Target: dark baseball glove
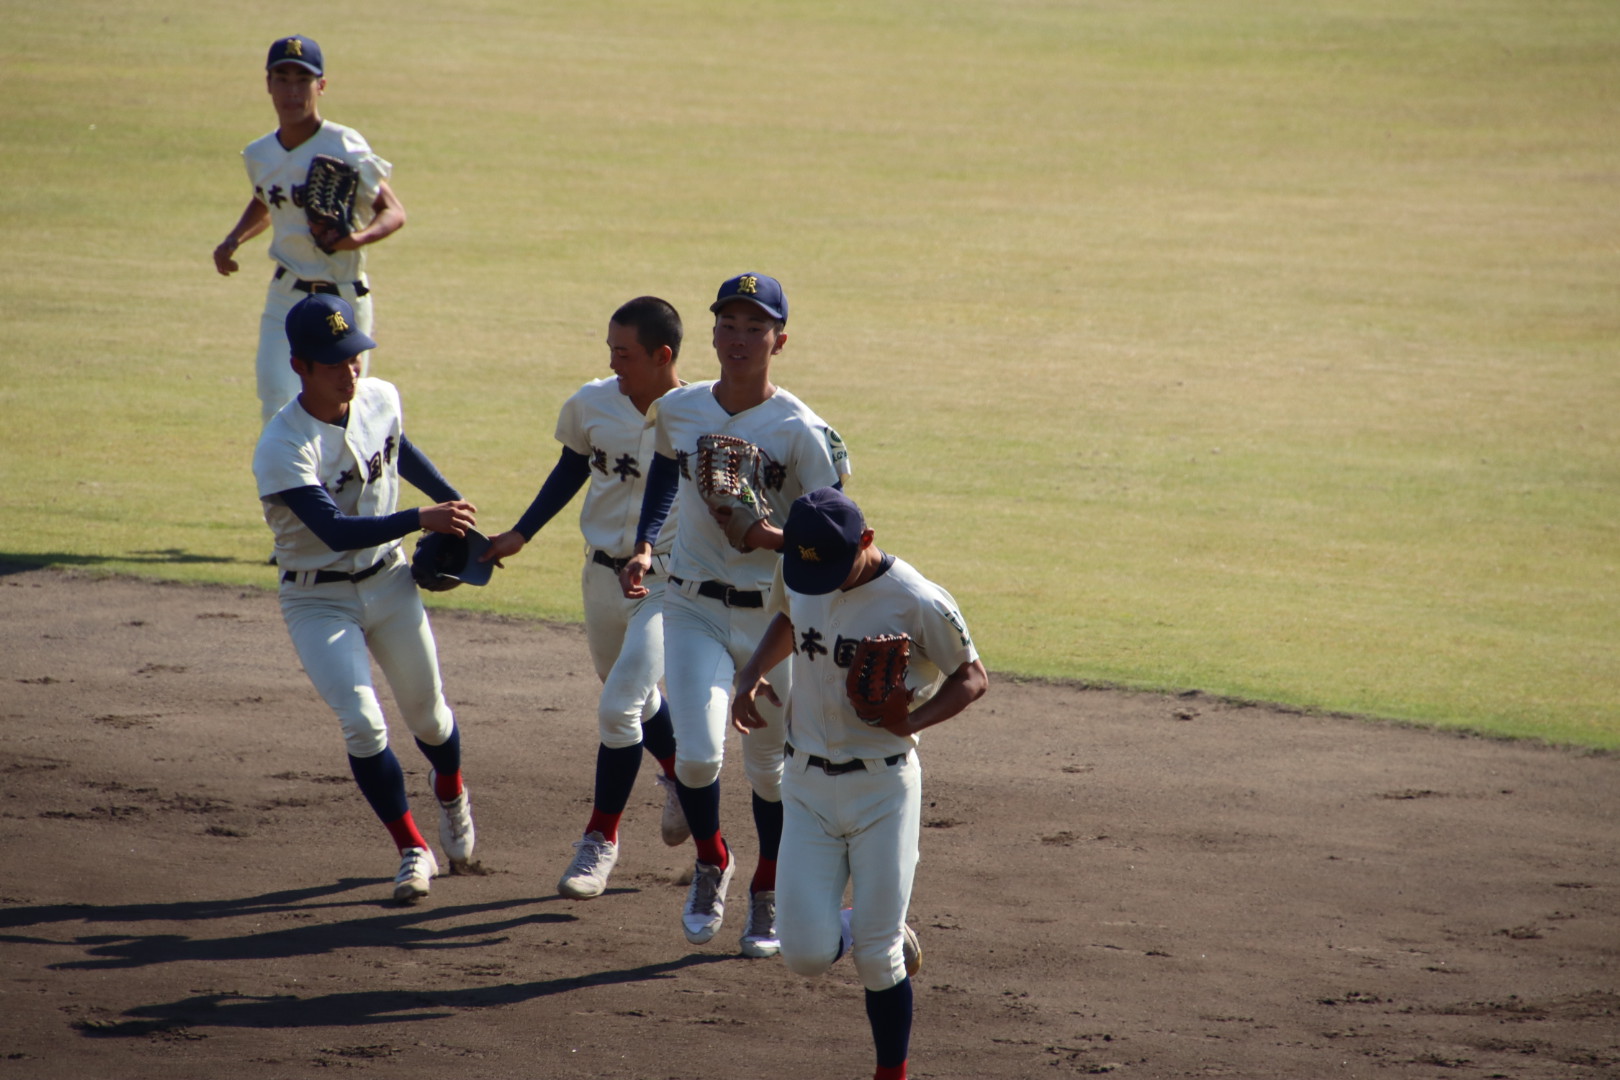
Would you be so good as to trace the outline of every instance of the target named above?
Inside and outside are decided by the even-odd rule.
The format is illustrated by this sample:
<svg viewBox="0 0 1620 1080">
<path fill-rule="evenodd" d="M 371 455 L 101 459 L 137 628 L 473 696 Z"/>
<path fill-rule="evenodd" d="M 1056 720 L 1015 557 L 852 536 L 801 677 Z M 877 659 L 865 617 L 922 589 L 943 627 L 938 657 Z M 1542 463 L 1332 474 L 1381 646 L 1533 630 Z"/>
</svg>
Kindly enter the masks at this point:
<svg viewBox="0 0 1620 1080">
<path fill-rule="evenodd" d="M 889 721 L 903 718 L 907 714 L 911 696 L 905 682 L 909 664 L 911 640 L 906 634 L 891 634 L 863 638 L 856 646 L 846 678 L 846 692 L 858 717 L 870 726 L 885 726 Z"/>
<path fill-rule="evenodd" d="M 768 517 L 771 510 L 761 483 L 768 457 L 760 448 L 736 436 L 709 434 L 698 438 L 695 479 L 704 502 L 711 508 L 727 508 L 731 511 L 725 527 L 726 537 L 733 547 L 742 552 L 754 550 L 745 541 L 746 534 L 755 523 Z"/>
<path fill-rule="evenodd" d="M 354 205 L 359 183 L 359 171 L 342 160 L 326 155 L 316 155 L 311 161 L 304 189 L 304 209 L 312 235 L 323 252 L 331 254 L 337 241 L 353 232 L 355 227 Z"/>
</svg>

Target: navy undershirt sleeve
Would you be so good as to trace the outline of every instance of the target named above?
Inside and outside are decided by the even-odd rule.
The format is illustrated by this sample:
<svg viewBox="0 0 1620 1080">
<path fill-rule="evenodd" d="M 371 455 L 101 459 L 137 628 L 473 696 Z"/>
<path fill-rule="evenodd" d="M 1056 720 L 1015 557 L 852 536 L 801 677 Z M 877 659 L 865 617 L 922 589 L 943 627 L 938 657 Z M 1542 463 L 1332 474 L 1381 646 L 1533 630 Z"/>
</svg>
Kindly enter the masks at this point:
<svg viewBox="0 0 1620 1080">
<path fill-rule="evenodd" d="M 462 496 L 443 476 L 427 456 L 402 433 L 398 451 L 398 465 L 400 476 L 437 503 L 462 500 Z"/>
<path fill-rule="evenodd" d="M 384 516 L 345 516 L 325 488 L 318 484 L 279 492 L 275 495 L 325 544 L 335 552 L 378 546 L 403 537 L 420 528 L 419 511 L 414 508 Z"/>
<path fill-rule="evenodd" d="M 589 480 L 589 458 L 565 446 L 547 479 L 528 508 L 514 527 L 527 541 L 532 540 L 535 534 L 569 503 L 574 496 Z"/>
<path fill-rule="evenodd" d="M 678 465 L 675 459 L 655 453 L 650 467 L 637 529 L 636 538 L 638 544 L 643 541 L 654 544 L 673 506 L 677 494 L 679 479 Z"/>
</svg>

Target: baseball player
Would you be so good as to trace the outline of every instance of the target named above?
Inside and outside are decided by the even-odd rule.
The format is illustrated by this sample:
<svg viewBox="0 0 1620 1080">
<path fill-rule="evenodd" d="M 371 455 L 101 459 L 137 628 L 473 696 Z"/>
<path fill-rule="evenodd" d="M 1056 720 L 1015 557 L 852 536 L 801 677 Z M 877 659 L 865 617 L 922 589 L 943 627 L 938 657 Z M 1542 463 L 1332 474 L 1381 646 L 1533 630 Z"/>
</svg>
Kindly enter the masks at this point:
<svg viewBox="0 0 1620 1080">
<path fill-rule="evenodd" d="M 782 781 L 784 828 L 780 853 L 778 925 L 783 962 L 798 975 L 818 976 L 845 952 L 851 952 L 866 993 L 866 1008 L 876 1049 L 876 1080 L 905 1080 L 914 1000 L 910 978 L 920 963 L 920 947 L 905 921 L 918 857 L 922 770 L 916 754 L 918 732 L 955 716 L 985 693 L 989 681 L 954 599 L 907 563 L 877 548 L 858 508 L 842 491 L 825 487 L 795 501 L 784 528 L 783 557 L 768 605 L 774 615 L 754 654 L 741 669 L 731 715 L 740 730 L 765 730 L 772 722 L 760 706 L 788 700 L 786 771 Z M 862 638 L 908 634 L 911 652 L 904 686 L 885 700 L 880 726 L 860 719 L 846 689 L 847 669 Z M 791 689 L 764 675 L 791 655 Z M 846 886 L 852 883 L 853 907 L 840 911 Z"/>
<path fill-rule="evenodd" d="M 643 745 L 663 770 L 655 777 L 666 792 L 661 827 L 663 842 L 676 847 L 690 836 L 674 787 L 675 743 L 668 705 L 657 690 L 664 662 L 661 608 L 665 566 L 675 530 L 666 527 L 654 549 L 646 594 L 634 600 L 624 597 L 617 577 L 632 550 L 648 467 L 653 459 L 654 423 L 660 398 L 680 384 L 675 368 L 684 331 L 677 310 L 659 298 L 643 295 L 624 304 L 612 315 L 606 336 L 613 376 L 588 382 L 563 403 L 554 435 L 562 445 L 561 455 L 531 505 L 512 530 L 494 536 L 484 561 L 513 556 L 585 486 L 589 486 L 579 519 L 585 543 L 582 587 L 588 645 L 603 687 L 598 706 L 599 739 L 592 813 L 557 888 L 564 896 L 584 900 L 601 895 L 619 856 L 618 828 L 640 766 Z"/>
<path fill-rule="evenodd" d="M 392 384 L 361 376 L 361 354 L 376 343 L 359 328 L 352 306 L 341 296 L 315 293 L 291 307 L 285 331 L 302 392 L 278 411 L 262 431 L 252 463 L 266 522 L 273 531 L 281 577 L 279 604 L 304 670 L 341 722 L 352 772 L 362 792 L 397 844 L 401 860 L 392 895 L 403 904 L 425 897 L 439 864 L 410 815 L 402 767 L 388 745 L 387 728 L 372 682 L 370 660 L 375 658 L 430 769 L 430 783 L 440 807 L 440 843 L 453 868 L 466 869 L 472 858 L 475 836 L 469 798 L 461 777 L 460 731 L 443 695 L 434 638 L 400 540 L 418 529 L 464 536 L 475 523 L 475 511 L 404 434 L 399 394 Z M 439 502 L 431 507 L 396 511 L 401 476 Z"/>
<path fill-rule="evenodd" d="M 681 918 L 685 936 L 693 945 L 708 942 L 720 928 L 735 863 L 721 832 L 719 779 L 735 667 L 748 657 L 765 626 L 764 594 L 775 570 L 786 508 L 803 492 L 840 483 L 849 471 L 847 452 L 838 434 L 796 397 L 770 381 L 772 363 L 786 344 L 787 299 L 777 280 L 749 272 L 723 282 L 713 305 L 713 341 L 721 371 L 719 379 L 671 389 L 661 400 L 655 427 L 656 447 L 637 528 L 635 551 L 619 576 L 627 598 L 645 596 L 662 525 L 672 504 L 680 522 L 668 559 L 663 601 L 665 684 L 675 732 L 677 791 L 697 849 L 696 866 Z M 767 723 L 743 741 L 759 851 L 740 948 L 749 957 L 776 956 L 776 871 L 782 819 L 781 791 L 783 730 L 780 711 L 762 706 Z M 736 547 L 727 539 L 725 510 L 711 512 L 694 479 L 699 440 L 710 435 L 734 436 L 758 448 L 769 458 L 761 486 L 772 512 L 750 526 Z M 772 674 L 786 687 L 786 669 Z"/>
<path fill-rule="evenodd" d="M 373 310 L 363 248 L 393 234 L 406 223 L 406 210 L 387 182 L 393 166 L 374 153 L 358 131 L 323 120 L 318 104 L 326 86 L 321 48 L 312 38 L 296 35 L 274 41 L 268 52 L 266 83 L 278 120 L 278 129 L 249 144 L 242 153 L 254 194 L 239 219 L 212 254 L 218 273 L 229 276 L 240 268 L 234 257 L 241 243 L 273 227 L 269 255 L 275 264 L 261 319 L 256 374 L 263 424 L 301 389 L 289 366 L 284 320 L 293 305 L 309 294 L 340 295 L 354 307 L 358 329 L 369 335 L 373 327 Z M 358 170 L 355 211 L 370 220 L 345 235 L 340 228 L 313 232 L 303 208 L 306 178 L 317 154 L 335 158 Z"/>
</svg>

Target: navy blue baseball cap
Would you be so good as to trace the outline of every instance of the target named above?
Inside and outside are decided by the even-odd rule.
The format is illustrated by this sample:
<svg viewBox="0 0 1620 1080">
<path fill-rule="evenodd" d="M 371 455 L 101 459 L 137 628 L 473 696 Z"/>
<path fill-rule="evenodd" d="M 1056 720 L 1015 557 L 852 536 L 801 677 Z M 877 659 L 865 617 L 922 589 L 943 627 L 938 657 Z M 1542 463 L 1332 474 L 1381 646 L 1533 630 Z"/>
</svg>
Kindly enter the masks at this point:
<svg viewBox="0 0 1620 1080">
<path fill-rule="evenodd" d="M 788 302 L 781 285 L 774 277 L 755 273 L 745 273 L 732 278 L 722 284 L 715 302 L 710 309 L 714 314 L 732 300 L 746 300 L 759 307 L 773 318 L 785 323 L 788 317 Z"/>
<path fill-rule="evenodd" d="M 275 41 L 270 48 L 266 65 L 267 71 L 282 63 L 292 63 L 304 68 L 317 76 L 324 76 L 322 52 L 319 45 L 314 40 L 302 35 L 294 35 Z"/>
<path fill-rule="evenodd" d="M 793 503 L 783 530 L 783 579 L 788 587 L 801 594 L 818 595 L 829 593 L 841 587 L 848 578 L 859 553 L 861 538 L 866 527 L 863 515 L 856 504 L 837 488 L 825 487 L 803 495 Z"/>
<path fill-rule="evenodd" d="M 351 358 L 376 347 L 376 343 L 358 327 L 352 306 L 340 296 L 316 292 L 295 304 L 286 317 L 285 326 L 291 354 L 305 361 L 328 365 L 343 363 Z"/>
</svg>

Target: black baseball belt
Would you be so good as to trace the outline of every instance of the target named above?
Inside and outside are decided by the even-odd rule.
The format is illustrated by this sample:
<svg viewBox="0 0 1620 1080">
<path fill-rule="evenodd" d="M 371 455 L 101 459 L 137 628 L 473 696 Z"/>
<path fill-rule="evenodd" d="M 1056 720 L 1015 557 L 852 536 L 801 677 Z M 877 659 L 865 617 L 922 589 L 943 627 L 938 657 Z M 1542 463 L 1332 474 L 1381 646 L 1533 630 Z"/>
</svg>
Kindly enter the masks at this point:
<svg viewBox="0 0 1620 1080">
<path fill-rule="evenodd" d="M 296 279 L 291 286 L 296 290 L 311 294 L 321 294 L 340 295 L 340 289 L 335 283 L 324 281 L 310 281 L 302 279 Z M 368 295 L 370 290 L 366 285 L 358 281 L 351 283 L 357 298 Z M 288 273 L 285 267 L 278 266 L 273 277 L 278 281 Z"/>
<path fill-rule="evenodd" d="M 604 551 L 598 549 L 593 552 L 592 560 L 595 564 L 610 569 L 616 573 L 621 572 L 628 563 L 629 558 L 616 558 L 609 555 Z M 650 567 L 646 572 L 649 577 L 657 573 L 656 567 Z"/>
<path fill-rule="evenodd" d="M 372 577 L 383 569 L 389 559 L 384 557 L 365 569 L 352 573 L 333 571 L 317 571 L 314 575 L 313 584 L 318 585 L 342 582 L 358 583 Z M 283 583 L 297 582 L 301 572 L 293 571 L 285 571 L 280 578 Z"/>
<path fill-rule="evenodd" d="M 867 769 L 863 759 L 853 759 L 849 761 L 834 763 L 815 755 L 806 755 L 806 761 L 812 767 L 819 768 L 831 777 Z M 884 758 L 884 765 L 891 767 L 903 762 L 907 755 L 902 753 Z M 785 753 L 790 758 L 798 753 L 791 744 L 784 744 Z"/>
<path fill-rule="evenodd" d="M 704 581 L 697 584 L 696 590 L 699 595 L 720 601 L 729 607 L 746 608 L 760 608 L 764 606 L 764 594 L 758 590 L 740 590 L 718 581 Z M 680 586 L 686 584 L 685 580 L 672 575 L 668 579 L 671 585 Z"/>
</svg>

